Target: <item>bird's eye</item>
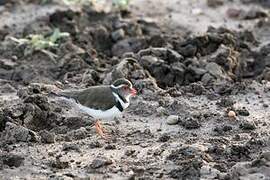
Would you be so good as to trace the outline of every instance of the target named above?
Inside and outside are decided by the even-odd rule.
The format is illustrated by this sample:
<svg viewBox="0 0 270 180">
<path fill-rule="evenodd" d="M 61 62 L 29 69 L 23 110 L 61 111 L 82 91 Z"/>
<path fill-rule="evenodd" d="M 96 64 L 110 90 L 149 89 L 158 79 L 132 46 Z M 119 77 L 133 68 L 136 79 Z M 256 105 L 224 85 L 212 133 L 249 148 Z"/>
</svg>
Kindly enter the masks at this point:
<svg viewBox="0 0 270 180">
<path fill-rule="evenodd" d="M 128 86 L 124 86 L 125 91 L 126 90 L 129 89 Z"/>
</svg>

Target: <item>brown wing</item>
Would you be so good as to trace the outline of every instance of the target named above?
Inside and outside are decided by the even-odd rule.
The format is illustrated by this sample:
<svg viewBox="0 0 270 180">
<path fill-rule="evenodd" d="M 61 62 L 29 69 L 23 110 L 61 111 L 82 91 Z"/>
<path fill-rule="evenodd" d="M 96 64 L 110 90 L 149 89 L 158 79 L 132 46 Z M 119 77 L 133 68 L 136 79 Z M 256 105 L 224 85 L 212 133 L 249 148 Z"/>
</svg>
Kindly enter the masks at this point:
<svg viewBox="0 0 270 180">
<path fill-rule="evenodd" d="M 64 91 L 58 94 L 65 96 L 72 98 L 73 98 L 80 103 L 85 106 L 91 108 L 95 109 L 106 110 L 112 108 L 116 103 L 115 99 L 109 86 L 95 86 L 83 90 L 73 91 Z"/>
</svg>

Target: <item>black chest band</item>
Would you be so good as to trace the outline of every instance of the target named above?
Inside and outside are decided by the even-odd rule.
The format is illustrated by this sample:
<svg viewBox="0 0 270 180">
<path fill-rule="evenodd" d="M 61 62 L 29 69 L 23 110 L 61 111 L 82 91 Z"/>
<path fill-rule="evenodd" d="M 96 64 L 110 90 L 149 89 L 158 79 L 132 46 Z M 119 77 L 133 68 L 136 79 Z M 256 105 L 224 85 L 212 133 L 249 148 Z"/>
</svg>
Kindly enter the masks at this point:
<svg viewBox="0 0 270 180">
<path fill-rule="evenodd" d="M 120 102 L 118 100 L 116 103 L 116 107 L 118 108 L 120 112 L 124 112 L 122 111 L 124 110 Z"/>
</svg>

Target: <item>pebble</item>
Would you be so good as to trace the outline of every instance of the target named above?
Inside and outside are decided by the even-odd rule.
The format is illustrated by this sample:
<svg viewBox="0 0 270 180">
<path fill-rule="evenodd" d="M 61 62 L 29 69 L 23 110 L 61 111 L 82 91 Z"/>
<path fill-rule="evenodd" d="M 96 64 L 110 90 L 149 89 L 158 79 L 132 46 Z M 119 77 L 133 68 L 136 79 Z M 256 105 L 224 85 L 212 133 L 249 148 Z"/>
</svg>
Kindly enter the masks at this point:
<svg viewBox="0 0 270 180">
<path fill-rule="evenodd" d="M 236 113 L 233 111 L 229 111 L 228 113 L 228 117 L 232 119 L 236 119 Z"/>
<path fill-rule="evenodd" d="M 24 164 L 24 162 L 25 158 L 22 156 L 15 154 L 5 154 L 0 156 L 0 161 L 4 162 L 2 163 L 9 166 L 10 167 L 18 167 Z"/>
<path fill-rule="evenodd" d="M 134 155 L 133 154 L 137 151 L 133 149 L 129 149 L 125 151 L 125 155 L 128 156 Z"/>
<path fill-rule="evenodd" d="M 267 160 L 268 161 L 270 161 L 270 151 L 265 151 L 267 152 L 263 152 L 261 155 L 261 157 Z"/>
<path fill-rule="evenodd" d="M 76 144 L 63 144 L 63 149 L 61 150 L 66 151 L 72 151 L 72 150 L 77 152 L 81 152 L 81 151 L 78 145 Z"/>
<path fill-rule="evenodd" d="M 169 134 L 165 133 L 161 135 L 158 140 L 160 142 L 166 142 L 171 138 Z"/>
<path fill-rule="evenodd" d="M 124 38 L 125 34 L 125 33 L 123 29 L 119 29 L 117 30 L 113 32 L 112 32 L 111 36 L 114 41 L 117 41 Z"/>
<path fill-rule="evenodd" d="M 222 69 L 219 65 L 213 62 L 211 62 L 207 64 L 205 68 L 210 74 L 217 78 L 223 78 L 224 76 Z"/>
<path fill-rule="evenodd" d="M 179 116 L 175 115 L 172 115 L 168 116 L 166 121 L 168 125 L 176 125 L 179 121 Z"/>
<path fill-rule="evenodd" d="M 160 116 L 166 115 L 167 113 L 165 108 L 163 107 L 158 107 L 156 110 L 157 114 Z"/>
<path fill-rule="evenodd" d="M 200 178 L 205 179 L 213 179 L 217 178 L 220 173 L 220 171 L 217 171 L 219 170 L 213 168 L 208 165 L 203 165 L 200 170 L 200 173 L 202 177 Z"/>
<path fill-rule="evenodd" d="M 69 167 L 70 165 L 68 161 L 64 161 L 59 159 L 60 158 L 56 158 L 56 160 L 52 162 L 51 166 L 54 168 L 60 169 L 64 169 Z"/>
<path fill-rule="evenodd" d="M 255 130 L 256 128 L 255 124 L 252 122 L 247 122 L 249 121 L 245 122 L 244 122 L 240 124 L 240 128 L 244 130 Z"/>
<path fill-rule="evenodd" d="M 114 144 L 109 144 L 105 146 L 104 149 L 109 150 L 111 150 L 116 149 L 116 145 Z"/>
<path fill-rule="evenodd" d="M 53 133 L 51 133 L 45 130 L 41 131 L 39 132 L 41 133 L 39 133 L 41 137 L 41 141 L 44 143 L 54 143 L 55 141 L 55 134 Z"/>
<path fill-rule="evenodd" d="M 237 114 L 239 114 L 241 116 L 249 116 L 250 114 L 248 110 L 244 107 L 244 108 L 237 110 Z"/>
<path fill-rule="evenodd" d="M 92 161 L 90 165 L 91 168 L 95 169 L 108 165 L 112 164 L 113 162 L 112 160 L 106 157 L 98 157 Z"/>
<path fill-rule="evenodd" d="M 223 0 L 207 0 L 207 5 L 210 7 L 215 8 L 219 6 L 221 6 L 225 3 L 224 2 Z"/>
<path fill-rule="evenodd" d="M 196 129 L 201 127 L 201 124 L 198 119 L 191 117 L 192 118 L 187 118 L 181 121 L 180 124 L 186 129 Z"/>
</svg>

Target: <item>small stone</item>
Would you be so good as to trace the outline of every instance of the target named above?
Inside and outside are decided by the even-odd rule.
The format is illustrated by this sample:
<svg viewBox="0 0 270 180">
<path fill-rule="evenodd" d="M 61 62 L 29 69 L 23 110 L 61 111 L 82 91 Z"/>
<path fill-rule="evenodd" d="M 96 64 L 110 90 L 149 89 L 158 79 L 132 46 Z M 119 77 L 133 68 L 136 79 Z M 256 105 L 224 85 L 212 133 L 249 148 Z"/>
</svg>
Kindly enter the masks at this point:
<svg viewBox="0 0 270 180">
<path fill-rule="evenodd" d="M 263 158 L 267 160 L 268 161 L 270 161 L 270 151 L 265 151 L 267 152 L 263 152 L 261 155 L 261 158 Z"/>
<path fill-rule="evenodd" d="M 197 51 L 197 47 L 196 46 L 191 44 L 186 44 L 188 45 L 177 47 L 176 48 L 177 52 L 178 52 L 185 57 L 193 57 L 195 56 Z"/>
<path fill-rule="evenodd" d="M 24 142 L 35 141 L 37 138 L 35 133 L 34 133 L 30 130 L 22 126 L 17 125 L 10 122 L 7 122 L 5 126 L 4 134 L 3 132 L 1 136 L 0 136 L 2 140 L 9 142 L 20 142 L 20 141 Z"/>
<path fill-rule="evenodd" d="M 215 78 L 211 75 L 208 73 L 206 73 L 202 76 L 201 81 L 202 81 L 204 85 L 210 84 L 215 81 Z"/>
<path fill-rule="evenodd" d="M 125 37 L 125 33 L 123 29 L 119 29 L 117 30 L 113 32 L 112 32 L 111 36 L 114 41 L 117 41 L 123 39 Z"/>
<path fill-rule="evenodd" d="M 74 151 L 81 152 L 81 151 L 78 145 L 76 144 L 63 144 L 63 149 L 61 150 L 66 151 L 72 151 L 73 150 Z"/>
<path fill-rule="evenodd" d="M 215 126 L 214 131 L 220 134 L 222 134 L 226 132 L 231 131 L 233 129 L 232 126 L 227 125 L 223 125 L 221 126 L 216 127 Z"/>
<path fill-rule="evenodd" d="M 128 156 L 134 155 L 133 154 L 137 151 L 133 149 L 129 149 L 125 151 L 125 155 Z"/>
<path fill-rule="evenodd" d="M 10 167 L 18 167 L 22 165 L 23 165 L 24 161 L 25 158 L 22 156 L 15 154 L 2 154 L 4 155 L 0 155 L 0 161 L 4 162 L 2 163 L 9 166 Z"/>
<path fill-rule="evenodd" d="M 121 57 L 124 53 L 129 52 L 135 52 L 139 50 L 140 49 L 145 46 L 146 41 L 145 39 L 141 37 L 142 38 L 136 37 L 129 37 L 131 38 L 126 38 L 122 40 L 118 41 L 112 47 L 112 53 L 114 56 L 118 56 Z"/>
<path fill-rule="evenodd" d="M 64 175 L 73 179 L 77 179 L 75 174 L 74 174 L 70 172 L 66 173 Z"/>
<path fill-rule="evenodd" d="M 218 105 L 222 107 L 232 107 L 235 103 L 235 101 L 233 99 L 229 98 L 223 98 L 218 102 L 217 103 Z"/>
<path fill-rule="evenodd" d="M 250 154 L 250 149 L 247 147 L 249 146 L 237 144 L 233 144 L 230 148 L 230 154 L 233 155 L 241 157 L 242 156 L 248 156 L 246 155 Z"/>
<path fill-rule="evenodd" d="M 184 59 L 182 55 L 181 55 L 177 52 L 171 49 L 168 49 L 168 53 L 167 51 L 168 55 L 168 59 L 171 63 L 176 62 L 183 61 Z"/>
<path fill-rule="evenodd" d="M 158 116 L 162 116 L 167 114 L 167 112 L 165 108 L 163 107 L 158 107 L 156 110 L 156 111 L 158 115 Z"/>
<path fill-rule="evenodd" d="M 158 62 L 159 61 L 157 57 L 146 55 L 144 56 L 142 56 L 141 59 L 141 64 L 145 67 L 149 67 L 153 64 Z"/>
<path fill-rule="evenodd" d="M 248 110 L 244 107 L 244 108 L 237 110 L 237 114 L 239 114 L 241 116 L 249 116 L 250 114 Z"/>
<path fill-rule="evenodd" d="M 109 165 L 113 163 L 114 162 L 110 159 L 106 157 L 96 157 L 98 158 L 94 159 L 90 165 L 90 167 L 94 169 L 101 168 L 101 167 Z"/>
<path fill-rule="evenodd" d="M 54 156 L 55 154 L 55 152 L 49 151 L 48 154 L 48 156 Z"/>
<path fill-rule="evenodd" d="M 170 135 L 166 133 L 164 134 L 163 134 L 159 137 L 158 141 L 161 142 L 166 142 L 170 139 Z"/>
<path fill-rule="evenodd" d="M 228 8 L 226 12 L 227 16 L 231 18 L 238 18 L 242 12 L 243 11 L 235 8 Z"/>
<path fill-rule="evenodd" d="M 207 0 L 207 5 L 210 7 L 217 8 L 215 7 L 221 6 L 225 3 L 224 2 L 223 0 Z"/>
<path fill-rule="evenodd" d="M 252 122 L 245 122 L 241 123 L 239 127 L 244 130 L 255 130 L 256 128 L 255 124 Z"/>
<path fill-rule="evenodd" d="M 203 69 L 192 65 L 190 65 L 188 66 L 188 70 L 189 70 L 195 74 L 199 77 L 200 77 L 206 73 L 206 70 Z"/>
<path fill-rule="evenodd" d="M 264 80 L 269 81 L 270 81 L 270 68 L 265 68 L 265 70 L 264 70 L 262 75 Z M 270 59 L 270 54 L 268 58 L 265 59 Z M 270 65 L 270 62 L 269 63 Z"/>
<path fill-rule="evenodd" d="M 197 16 L 198 15 L 202 15 L 203 14 L 203 10 L 200 8 L 193 8 L 191 12 L 192 14 Z"/>
<path fill-rule="evenodd" d="M 104 149 L 109 150 L 111 150 L 116 149 L 116 145 L 114 144 L 108 144 L 108 145 L 104 147 Z"/>
<path fill-rule="evenodd" d="M 251 139 L 251 136 L 247 133 L 240 133 L 242 134 L 237 134 L 232 138 L 237 141 L 242 141 L 246 140 L 246 141 Z"/>
<path fill-rule="evenodd" d="M 103 147 L 103 144 L 99 141 L 92 141 L 89 143 L 89 147 L 90 149 L 99 148 Z"/>
<path fill-rule="evenodd" d="M 81 127 L 81 128 L 71 131 L 67 134 L 68 136 L 72 137 L 72 138 L 77 140 L 86 138 L 87 136 L 88 131 L 87 131 L 85 127 Z"/>
<path fill-rule="evenodd" d="M 0 92 L 3 93 L 12 93 L 16 92 L 16 89 L 12 86 L 9 84 L 3 84 L 5 85 L 1 85 Z"/>
<path fill-rule="evenodd" d="M 148 128 L 146 128 L 143 132 L 143 134 L 147 135 L 151 135 L 152 134 L 150 129 Z"/>
<path fill-rule="evenodd" d="M 201 126 L 200 122 L 196 119 L 191 117 L 192 118 L 187 118 L 183 120 L 180 121 L 180 123 L 184 128 L 189 129 L 196 129 L 201 127 Z"/>
<path fill-rule="evenodd" d="M 139 174 L 144 173 L 145 169 L 146 171 L 145 167 L 141 166 L 133 166 L 132 169 L 136 174 Z"/>
<path fill-rule="evenodd" d="M 56 160 L 52 162 L 51 166 L 54 168 L 60 169 L 64 169 L 69 167 L 70 166 L 68 161 L 64 161 L 59 159 L 60 158 L 56 158 Z"/>
<path fill-rule="evenodd" d="M 55 143 L 55 134 L 53 133 L 51 133 L 46 130 L 43 130 L 39 132 L 39 133 L 41 137 L 41 142 L 46 143 Z"/>
<path fill-rule="evenodd" d="M 256 19 L 260 18 L 264 18 L 268 16 L 268 15 L 269 14 L 261 9 L 251 8 L 253 9 L 251 9 L 247 11 L 243 11 L 241 14 L 241 19 L 248 20 Z"/>
<path fill-rule="evenodd" d="M 219 176 L 220 172 L 221 171 L 217 171 L 219 170 L 213 168 L 208 165 L 203 165 L 200 170 L 201 178 L 204 179 L 215 179 Z"/>
<path fill-rule="evenodd" d="M 205 68 L 208 72 L 209 73 L 215 77 L 219 79 L 225 79 L 224 76 L 224 74 L 222 70 L 221 66 L 220 66 L 217 64 L 213 62 L 211 62 L 207 64 Z"/>
<path fill-rule="evenodd" d="M 14 69 L 14 68 L 17 64 L 17 63 L 9 59 L 0 59 L 0 67 L 4 69 L 9 70 Z"/>
<path fill-rule="evenodd" d="M 235 112 L 231 110 L 231 111 L 228 112 L 228 117 L 232 119 L 236 119 L 236 113 Z"/>
<path fill-rule="evenodd" d="M 176 125 L 179 121 L 179 116 L 175 115 L 172 115 L 168 116 L 166 121 L 168 125 Z"/>
</svg>

